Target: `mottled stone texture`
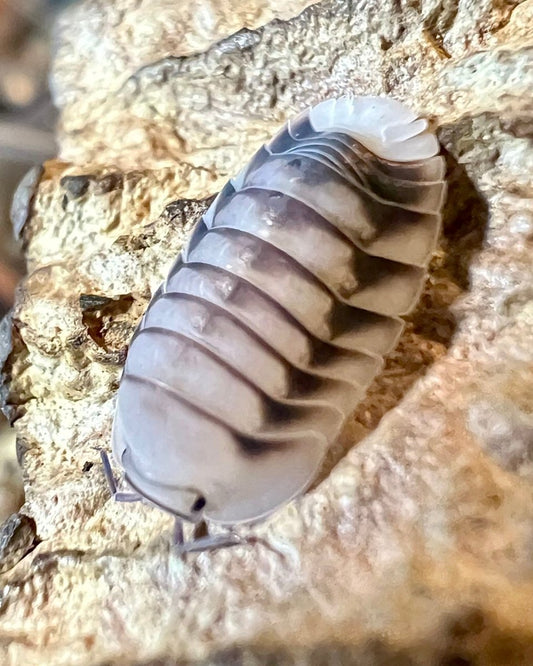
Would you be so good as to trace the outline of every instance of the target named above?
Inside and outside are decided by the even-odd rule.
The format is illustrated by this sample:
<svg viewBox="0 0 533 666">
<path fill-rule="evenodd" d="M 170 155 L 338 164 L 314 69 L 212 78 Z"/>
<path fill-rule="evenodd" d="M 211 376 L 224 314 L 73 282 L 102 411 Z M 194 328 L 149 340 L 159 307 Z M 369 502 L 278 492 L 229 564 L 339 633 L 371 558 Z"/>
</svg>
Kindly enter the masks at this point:
<svg viewBox="0 0 533 666">
<path fill-rule="evenodd" d="M 274 19 L 288 19 L 294 17 L 314 0 L 292 0 L 289 4 L 276 0 L 138 0 L 134 2 L 130 0 L 86 0 L 75 4 L 61 16 L 57 23 L 57 48 L 52 70 L 51 83 L 56 103 L 62 107 L 63 122 L 79 122 L 84 116 L 86 124 L 93 107 L 98 107 L 119 90 L 130 76 L 142 67 L 169 56 L 178 57 L 203 52 L 215 42 L 229 36 L 243 28 L 254 29 Z M 130 126 L 126 130 L 135 132 L 135 128 Z"/>
<path fill-rule="evenodd" d="M 533 664 L 533 205 L 533 1 L 371 2 L 320 2 L 288 22 L 274 21 L 256 31 L 242 31 L 198 55 L 160 59 L 135 72 L 115 94 L 95 95 L 101 80 L 72 84 L 91 68 L 90 37 L 68 35 L 75 56 L 67 63 L 60 43 L 54 81 L 63 108 L 60 161 L 46 164 L 23 233 L 30 273 L 19 294 L 12 325 L 12 350 L 4 365 L 6 408 L 16 425 L 27 503 L 0 535 L 4 584 L 0 609 L 0 661 L 10 666 L 225 664 Z M 251 545 L 180 559 L 170 550 L 170 518 L 152 508 L 110 502 L 95 448 L 109 445 L 114 397 L 129 338 L 152 293 L 210 196 L 291 113 L 326 96 L 344 92 L 393 94 L 433 117 L 449 165 L 449 192 L 442 244 L 434 259 L 427 289 L 384 373 L 355 414 L 312 491 L 248 532 Z M 123 0 L 115 22 L 105 18 L 110 53 L 125 52 L 119 66 L 125 79 L 139 63 L 134 52 L 139 39 L 151 57 L 169 56 L 160 33 L 137 26 L 131 49 L 124 40 L 130 15 L 143 3 Z M 91 2 L 90 10 L 109 18 L 102 3 Z"/>
</svg>

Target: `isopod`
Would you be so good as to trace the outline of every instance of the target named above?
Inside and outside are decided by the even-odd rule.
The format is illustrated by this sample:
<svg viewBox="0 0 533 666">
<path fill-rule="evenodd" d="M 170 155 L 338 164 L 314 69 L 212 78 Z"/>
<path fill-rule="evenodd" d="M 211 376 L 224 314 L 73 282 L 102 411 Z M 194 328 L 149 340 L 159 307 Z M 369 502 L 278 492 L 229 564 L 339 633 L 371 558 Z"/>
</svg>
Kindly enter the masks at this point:
<svg viewBox="0 0 533 666">
<path fill-rule="evenodd" d="M 113 456 L 123 469 L 125 482 L 136 492 L 125 497 L 145 499 L 176 516 L 194 522 L 204 520 L 228 526 L 261 519 L 304 491 L 316 476 L 329 447 L 383 365 L 383 357 L 395 347 L 402 330 L 402 318 L 416 305 L 427 275 L 427 266 L 437 242 L 445 187 L 445 164 L 427 121 L 396 100 L 380 97 L 329 99 L 302 113 L 261 148 L 237 177 L 229 181 L 199 222 L 161 287 L 155 293 L 131 343 L 119 389 L 113 431 Z"/>
</svg>

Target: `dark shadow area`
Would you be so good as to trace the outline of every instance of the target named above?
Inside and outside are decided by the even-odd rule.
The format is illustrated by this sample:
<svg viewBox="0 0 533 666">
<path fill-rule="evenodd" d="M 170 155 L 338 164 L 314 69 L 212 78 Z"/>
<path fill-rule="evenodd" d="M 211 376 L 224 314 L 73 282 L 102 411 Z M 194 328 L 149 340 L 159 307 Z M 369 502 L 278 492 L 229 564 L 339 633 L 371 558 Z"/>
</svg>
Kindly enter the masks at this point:
<svg viewBox="0 0 533 666">
<path fill-rule="evenodd" d="M 444 151 L 447 167 L 446 180 L 448 184 L 448 192 L 443 211 L 442 232 L 438 248 L 430 265 L 427 283 L 417 307 L 409 316 L 405 317 L 406 327 L 397 347 L 387 358 L 384 370 L 371 385 L 363 402 L 359 404 L 336 444 L 330 450 L 313 488 L 330 474 L 332 469 L 350 449 L 376 428 L 382 417 L 399 403 L 410 388 L 438 359 L 445 355 L 452 342 L 457 324 L 450 308 L 457 297 L 469 290 L 469 267 L 473 257 L 481 248 L 486 229 L 488 217 L 488 206 L 468 176 L 464 167 L 455 160 L 452 155 Z"/>
<path fill-rule="evenodd" d="M 125 294 L 112 298 L 89 294 L 81 294 L 79 300 L 82 316 L 82 321 L 90 338 L 105 352 L 105 356 L 100 359 L 112 363 L 124 363 L 128 339 L 124 333 L 130 333 L 129 320 L 129 314 L 135 300 L 131 294 Z"/>
</svg>

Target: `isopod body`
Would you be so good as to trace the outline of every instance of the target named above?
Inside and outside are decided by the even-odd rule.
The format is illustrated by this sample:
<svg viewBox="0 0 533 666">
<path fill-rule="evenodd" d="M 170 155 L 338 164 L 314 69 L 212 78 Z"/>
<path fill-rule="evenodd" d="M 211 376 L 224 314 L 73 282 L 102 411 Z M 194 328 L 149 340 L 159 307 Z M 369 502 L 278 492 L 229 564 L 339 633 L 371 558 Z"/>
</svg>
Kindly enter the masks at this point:
<svg viewBox="0 0 533 666">
<path fill-rule="evenodd" d="M 162 286 L 156 292 L 134 336 L 120 385 L 113 432 L 113 453 L 124 469 L 126 481 L 141 495 L 174 515 L 196 520 L 199 514 L 215 523 L 232 524 L 261 518 L 304 490 L 315 477 L 326 452 L 383 364 L 383 356 L 393 349 L 402 331 L 401 315 L 409 313 L 419 298 L 439 233 L 445 167 L 438 143 L 427 122 L 400 103 L 384 97 L 328 99 L 289 122 L 223 189 L 200 221 Z"/>
</svg>

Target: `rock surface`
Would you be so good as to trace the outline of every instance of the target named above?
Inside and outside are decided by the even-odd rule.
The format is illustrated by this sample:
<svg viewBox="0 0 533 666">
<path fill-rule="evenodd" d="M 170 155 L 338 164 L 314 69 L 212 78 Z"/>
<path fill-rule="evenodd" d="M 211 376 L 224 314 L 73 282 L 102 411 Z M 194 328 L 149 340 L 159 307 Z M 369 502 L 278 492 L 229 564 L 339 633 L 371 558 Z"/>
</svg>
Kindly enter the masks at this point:
<svg viewBox="0 0 533 666">
<path fill-rule="evenodd" d="M 376 2 L 320 2 L 288 22 L 275 21 L 255 31 L 243 31 L 192 57 L 167 57 L 135 72 L 119 91 L 96 102 L 87 82 L 77 89 L 58 55 L 55 78 L 64 110 L 60 139 L 62 160 L 46 164 L 22 232 L 31 273 L 19 292 L 12 328 L 12 350 L 4 366 L 6 408 L 18 431 L 18 449 L 25 477 L 26 504 L 0 535 L 4 574 L 0 621 L 2 664 L 26 666 L 218 664 L 525 664 L 533 662 L 533 222 L 533 2 Z M 150 297 L 210 196 L 290 114 L 329 94 L 393 94 L 433 118 L 448 162 L 449 191 L 442 243 L 434 259 L 427 289 L 383 375 L 371 387 L 312 490 L 245 534 L 253 540 L 248 546 L 191 556 L 184 563 L 170 550 L 170 520 L 155 508 L 111 503 L 95 449 L 108 446 L 115 393 L 130 336 Z M 116 24 L 108 27 L 109 41 L 122 45 L 129 17 L 142 3 L 123 0 Z M 148 31 L 144 53 L 163 55 L 160 42 Z M 139 63 L 130 52 L 120 64 L 125 79 Z M 89 51 L 81 36 L 76 45 L 82 71 Z M 104 3 L 88 3 L 96 13 Z"/>
<path fill-rule="evenodd" d="M 56 103 L 62 107 L 63 122 L 69 124 L 89 115 L 93 107 L 99 107 L 118 92 L 127 79 L 139 69 L 169 56 L 175 57 L 186 56 L 205 51 L 215 42 L 227 37 L 240 30 L 257 28 L 274 19 L 290 19 L 311 4 L 313 0 L 293 0 L 288 6 L 276 0 L 181 0 L 140 0 L 134 3 L 129 0 L 116 0 L 111 3 L 104 0 L 87 0 L 76 4 L 62 15 L 57 25 L 57 47 L 51 80 Z"/>
</svg>

